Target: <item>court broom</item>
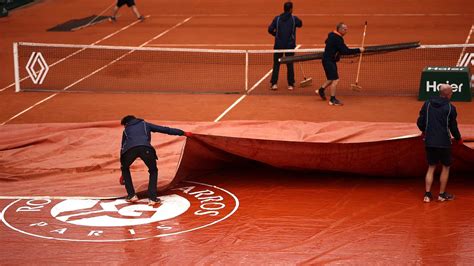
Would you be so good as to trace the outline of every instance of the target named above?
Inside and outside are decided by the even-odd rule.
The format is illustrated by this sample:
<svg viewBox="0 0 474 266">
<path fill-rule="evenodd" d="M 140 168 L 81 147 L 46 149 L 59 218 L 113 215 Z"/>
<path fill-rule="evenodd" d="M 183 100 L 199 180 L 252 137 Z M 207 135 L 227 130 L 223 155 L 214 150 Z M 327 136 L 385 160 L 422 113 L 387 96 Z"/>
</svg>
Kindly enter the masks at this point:
<svg viewBox="0 0 474 266">
<path fill-rule="evenodd" d="M 360 53 L 360 54 L 357 71 L 356 79 L 355 84 L 351 84 L 351 89 L 354 91 L 360 91 L 362 88 L 358 83 L 359 78 L 360 70 L 362 59 L 362 54 L 364 53 Z M 366 20 L 364 27 L 362 42 L 362 46 L 360 47 L 364 47 L 365 38 L 366 34 L 367 25 L 367 21 Z"/>
<path fill-rule="evenodd" d="M 73 29 L 72 30 L 72 31 L 76 31 L 90 26 L 95 24 L 97 23 L 94 23 L 97 19 L 105 13 L 109 11 L 110 9 L 116 5 L 116 4 L 114 1 L 113 3 L 101 12 L 90 21 L 86 24 L 82 26 L 77 27 Z"/>
<path fill-rule="evenodd" d="M 304 78 L 304 80 L 300 82 L 300 87 L 304 87 L 311 86 L 312 84 L 312 78 L 310 77 L 307 78 L 303 70 L 303 68 L 301 62 L 299 62 L 299 65 Z"/>
</svg>

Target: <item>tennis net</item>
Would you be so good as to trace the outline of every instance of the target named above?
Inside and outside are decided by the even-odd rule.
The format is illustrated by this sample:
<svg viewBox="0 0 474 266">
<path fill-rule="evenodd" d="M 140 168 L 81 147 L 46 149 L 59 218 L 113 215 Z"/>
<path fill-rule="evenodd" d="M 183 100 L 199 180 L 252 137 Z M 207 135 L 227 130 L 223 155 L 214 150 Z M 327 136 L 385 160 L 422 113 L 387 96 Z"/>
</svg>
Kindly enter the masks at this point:
<svg viewBox="0 0 474 266">
<path fill-rule="evenodd" d="M 286 86 L 286 65 L 282 64 L 280 68 L 279 90 L 273 91 L 269 90 L 273 61 L 273 53 L 278 52 L 292 52 L 299 55 L 322 52 L 322 49 L 268 50 L 228 50 L 206 49 L 162 48 L 115 46 L 21 43 L 14 43 L 14 52 L 16 91 L 88 92 L 133 93 L 215 93 L 297 95 L 313 95 L 315 90 L 326 80 L 320 60 L 300 62 L 294 64 L 296 86 L 305 76 L 313 79 L 313 86 L 287 91 Z M 427 66 L 470 66 L 473 73 L 474 44 L 461 45 L 451 44 L 449 45 L 427 45 L 412 49 L 363 55 L 358 84 L 364 88 L 361 92 L 353 92 L 350 88 L 350 83 L 355 83 L 359 56 L 344 58 L 338 63 L 340 80 L 337 94 L 344 95 L 358 94 L 363 95 L 417 95 L 422 69 Z"/>
</svg>

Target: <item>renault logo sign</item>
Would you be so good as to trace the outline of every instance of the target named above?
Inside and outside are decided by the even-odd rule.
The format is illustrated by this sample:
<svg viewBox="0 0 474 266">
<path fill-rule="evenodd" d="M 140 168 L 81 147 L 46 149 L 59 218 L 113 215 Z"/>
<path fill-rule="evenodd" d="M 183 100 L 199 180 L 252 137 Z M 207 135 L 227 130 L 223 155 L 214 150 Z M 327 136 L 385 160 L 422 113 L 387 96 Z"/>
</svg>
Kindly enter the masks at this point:
<svg viewBox="0 0 474 266">
<path fill-rule="evenodd" d="M 34 84 L 42 84 L 49 70 L 49 67 L 44 58 L 40 52 L 33 52 L 30 57 L 26 66 L 26 69 L 30 77 Z M 40 69 L 37 72 L 35 69 L 36 64 L 38 64 Z"/>
</svg>

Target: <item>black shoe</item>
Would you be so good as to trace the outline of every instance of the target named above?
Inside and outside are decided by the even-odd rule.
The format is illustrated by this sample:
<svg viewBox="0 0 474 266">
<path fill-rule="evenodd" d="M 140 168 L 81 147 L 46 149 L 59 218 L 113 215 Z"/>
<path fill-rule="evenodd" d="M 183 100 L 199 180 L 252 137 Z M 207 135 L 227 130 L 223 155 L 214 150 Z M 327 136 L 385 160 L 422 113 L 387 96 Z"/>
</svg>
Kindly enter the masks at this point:
<svg viewBox="0 0 474 266">
<path fill-rule="evenodd" d="M 431 202 L 433 199 L 432 193 L 430 192 L 425 192 L 424 196 L 423 201 L 427 203 Z"/>
<path fill-rule="evenodd" d="M 110 16 L 109 19 L 111 22 L 116 22 L 117 21 L 115 16 Z"/>
<path fill-rule="evenodd" d="M 146 19 L 145 18 L 142 14 L 138 19 L 139 20 L 142 22 Z"/>
<path fill-rule="evenodd" d="M 455 196 L 446 192 L 442 193 L 440 193 L 438 197 L 438 200 L 441 201 L 447 201 L 454 200 Z"/>
<path fill-rule="evenodd" d="M 327 99 L 325 95 L 325 88 L 322 88 L 318 89 L 315 91 L 316 94 L 320 94 L 318 95 L 320 96 L 322 100 L 326 101 Z"/>
<path fill-rule="evenodd" d="M 330 104 L 328 105 L 338 106 L 342 106 L 343 104 L 343 103 L 339 101 L 339 100 L 334 97 L 335 98 L 330 99 L 328 103 Z"/>
</svg>

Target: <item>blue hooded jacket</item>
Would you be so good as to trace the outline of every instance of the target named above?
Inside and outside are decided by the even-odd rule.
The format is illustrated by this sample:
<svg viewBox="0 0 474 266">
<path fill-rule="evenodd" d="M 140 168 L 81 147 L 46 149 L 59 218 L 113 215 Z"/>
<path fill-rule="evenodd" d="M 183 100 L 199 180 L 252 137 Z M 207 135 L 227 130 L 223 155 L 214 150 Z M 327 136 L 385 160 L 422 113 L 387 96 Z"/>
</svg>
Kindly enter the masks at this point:
<svg viewBox="0 0 474 266">
<path fill-rule="evenodd" d="M 280 15 L 275 17 L 271 23 L 268 28 L 268 32 L 275 37 L 274 49 L 294 49 L 296 46 L 296 27 L 302 27 L 302 21 L 298 17 L 294 16 L 289 12 L 285 12 Z"/>
<path fill-rule="evenodd" d="M 348 48 L 344 41 L 343 37 L 338 34 L 334 32 L 330 32 L 325 42 L 325 49 L 323 55 L 323 60 L 327 61 L 338 62 L 340 59 L 341 55 L 349 55 L 361 53 L 359 48 Z"/>
<path fill-rule="evenodd" d="M 178 129 L 161 126 L 145 122 L 143 119 L 133 119 L 125 125 L 122 136 L 121 155 L 131 148 L 139 146 L 147 146 L 153 148 L 151 144 L 151 132 L 157 132 L 166 134 L 171 135 L 176 135 L 180 136 L 184 135 L 184 131 Z"/>
<path fill-rule="evenodd" d="M 457 124 L 456 117 L 457 119 L 457 114 L 455 106 L 450 103 L 449 99 L 437 96 L 426 101 L 421 108 L 417 122 L 418 127 L 425 135 L 425 146 L 428 147 L 447 148 L 451 147 L 451 135 L 457 140 L 462 139 Z"/>
</svg>

